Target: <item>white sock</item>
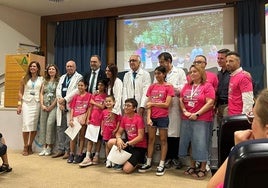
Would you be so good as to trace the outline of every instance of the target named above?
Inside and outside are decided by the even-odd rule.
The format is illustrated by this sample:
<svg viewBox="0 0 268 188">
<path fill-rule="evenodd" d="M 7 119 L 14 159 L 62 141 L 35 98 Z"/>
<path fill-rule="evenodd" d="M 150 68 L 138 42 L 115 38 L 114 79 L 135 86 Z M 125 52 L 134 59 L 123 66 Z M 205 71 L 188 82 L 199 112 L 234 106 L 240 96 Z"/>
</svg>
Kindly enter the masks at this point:
<svg viewBox="0 0 268 188">
<path fill-rule="evenodd" d="M 151 164 L 152 158 L 147 158 L 146 164 L 151 166 Z"/>
<path fill-rule="evenodd" d="M 159 166 L 164 167 L 164 165 L 165 161 L 160 160 Z"/>
<path fill-rule="evenodd" d="M 86 155 L 89 159 L 91 155 L 91 152 L 86 152 Z"/>
</svg>

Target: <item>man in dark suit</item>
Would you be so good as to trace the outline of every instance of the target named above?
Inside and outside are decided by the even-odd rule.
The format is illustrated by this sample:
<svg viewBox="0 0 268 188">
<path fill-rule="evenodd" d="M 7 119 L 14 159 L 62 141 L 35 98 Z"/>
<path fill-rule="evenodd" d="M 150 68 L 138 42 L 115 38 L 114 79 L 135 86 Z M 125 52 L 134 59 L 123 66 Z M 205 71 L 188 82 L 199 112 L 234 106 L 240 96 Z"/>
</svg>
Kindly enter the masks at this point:
<svg viewBox="0 0 268 188">
<path fill-rule="evenodd" d="M 97 85 L 98 81 L 103 79 L 107 79 L 105 72 L 105 71 L 100 69 L 101 65 L 101 60 L 99 56 L 97 55 L 92 55 L 90 59 L 90 68 L 89 72 L 85 74 L 83 78 L 88 84 L 88 92 L 93 93 L 97 90 Z"/>
</svg>

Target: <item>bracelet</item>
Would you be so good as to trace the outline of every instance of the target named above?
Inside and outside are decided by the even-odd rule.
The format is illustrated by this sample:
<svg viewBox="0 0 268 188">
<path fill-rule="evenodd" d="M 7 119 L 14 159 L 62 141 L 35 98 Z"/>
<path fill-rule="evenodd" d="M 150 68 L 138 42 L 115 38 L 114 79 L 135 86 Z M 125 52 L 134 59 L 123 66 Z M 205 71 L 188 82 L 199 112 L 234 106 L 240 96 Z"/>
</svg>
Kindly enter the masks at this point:
<svg viewBox="0 0 268 188">
<path fill-rule="evenodd" d="M 22 102 L 20 101 L 18 101 L 17 105 L 20 106 L 22 105 Z"/>
</svg>

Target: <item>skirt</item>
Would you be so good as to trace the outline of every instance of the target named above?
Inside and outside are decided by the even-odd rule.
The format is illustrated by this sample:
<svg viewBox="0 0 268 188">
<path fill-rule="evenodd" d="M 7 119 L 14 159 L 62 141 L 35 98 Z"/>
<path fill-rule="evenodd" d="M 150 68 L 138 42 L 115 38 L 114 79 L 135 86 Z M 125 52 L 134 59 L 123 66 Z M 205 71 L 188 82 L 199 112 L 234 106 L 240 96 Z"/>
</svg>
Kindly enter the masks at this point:
<svg viewBox="0 0 268 188">
<path fill-rule="evenodd" d="M 29 101 L 23 101 L 22 106 L 22 120 L 23 118 L 22 127 L 22 132 L 26 132 L 37 131 L 37 126 L 39 122 L 40 110 L 40 102 L 38 101 L 33 100 Z"/>
</svg>

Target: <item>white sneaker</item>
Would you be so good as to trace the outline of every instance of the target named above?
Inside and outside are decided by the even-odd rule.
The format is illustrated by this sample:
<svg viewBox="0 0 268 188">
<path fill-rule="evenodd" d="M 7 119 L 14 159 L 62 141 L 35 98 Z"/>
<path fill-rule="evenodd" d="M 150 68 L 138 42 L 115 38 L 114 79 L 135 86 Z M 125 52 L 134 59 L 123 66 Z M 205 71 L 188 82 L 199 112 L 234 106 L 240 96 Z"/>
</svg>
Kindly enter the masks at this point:
<svg viewBox="0 0 268 188">
<path fill-rule="evenodd" d="M 46 151 L 44 155 L 47 156 L 51 155 L 51 148 L 47 147 L 49 148 L 46 148 Z"/>
<path fill-rule="evenodd" d="M 111 168 L 112 166 L 112 165 L 111 161 L 107 160 L 106 163 L 106 168 Z"/>
<path fill-rule="evenodd" d="M 45 147 L 39 154 L 39 156 L 44 156 L 47 150 L 46 149 Z"/>
<path fill-rule="evenodd" d="M 81 163 L 78 165 L 81 167 L 86 167 L 92 165 L 93 163 L 91 159 L 92 158 L 86 157 L 85 157 Z"/>
</svg>

